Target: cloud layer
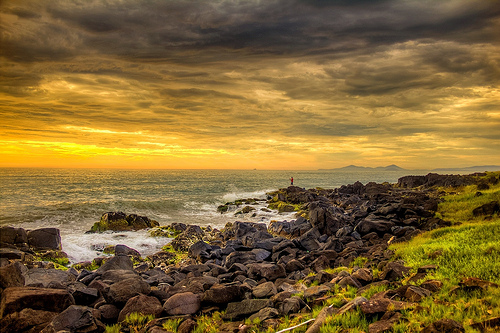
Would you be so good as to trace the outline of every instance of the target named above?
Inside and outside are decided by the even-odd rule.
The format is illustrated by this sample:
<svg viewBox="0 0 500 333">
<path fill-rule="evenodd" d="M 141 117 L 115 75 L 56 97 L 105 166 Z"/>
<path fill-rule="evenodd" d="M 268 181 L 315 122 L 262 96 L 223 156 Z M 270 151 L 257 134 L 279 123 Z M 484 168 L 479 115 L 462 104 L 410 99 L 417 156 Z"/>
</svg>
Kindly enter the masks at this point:
<svg viewBox="0 0 500 333">
<path fill-rule="evenodd" d="M 271 168 L 275 169 L 330 168 L 353 164 L 372 166 L 395 164 L 410 168 L 458 167 L 474 164 L 500 164 L 500 3 L 496 1 L 468 0 L 429 1 L 259 0 L 180 1 L 20 1 L 8 0 L 0 3 L 0 152 L 3 156 L 0 166 L 56 166 L 210 168 Z"/>
</svg>

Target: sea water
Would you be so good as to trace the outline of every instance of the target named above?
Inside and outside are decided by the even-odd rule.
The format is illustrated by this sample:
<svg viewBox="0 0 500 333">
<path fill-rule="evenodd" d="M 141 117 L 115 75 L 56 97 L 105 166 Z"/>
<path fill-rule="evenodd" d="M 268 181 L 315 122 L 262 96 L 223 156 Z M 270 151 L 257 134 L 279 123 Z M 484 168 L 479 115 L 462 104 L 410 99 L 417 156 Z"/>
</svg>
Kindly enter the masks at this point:
<svg viewBox="0 0 500 333">
<path fill-rule="evenodd" d="M 371 181 L 396 183 L 399 177 L 407 175 L 409 171 L 369 171 L 357 172 L 327 171 L 276 171 L 254 170 L 127 170 L 105 169 L 58 169 L 0 168 L 0 226 L 22 227 L 28 230 L 46 227 L 60 228 L 63 248 L 72 262 L 91 260 L 101 254 L 96 249 L 109 245 L 124 244 L 137 250 L 144 256 L 156 252 L 171 240 L 160 237 L 150 237 L 146 231 L 126 232 L 86 233 L 103 213 L 115 211 L 146 216 L 159 222 L 161 226 L 176 222 L 221 228 L 228 222 L 247 221 L 268 223 L 272 220 L 292 220 L 294 213 L 280 214 L 256 209 L 256 215 L 250 214 L 235 216 L 236 210 L 223 214 L 216 211 L 219 205 L 239 199 L 254 198 L 265 199 L 267 193 L 290 185 L 290 178 L 294 177 L 294 185 L 304 188 L 334 188 L 360 181 L 364 184 Z"/>
</svg>

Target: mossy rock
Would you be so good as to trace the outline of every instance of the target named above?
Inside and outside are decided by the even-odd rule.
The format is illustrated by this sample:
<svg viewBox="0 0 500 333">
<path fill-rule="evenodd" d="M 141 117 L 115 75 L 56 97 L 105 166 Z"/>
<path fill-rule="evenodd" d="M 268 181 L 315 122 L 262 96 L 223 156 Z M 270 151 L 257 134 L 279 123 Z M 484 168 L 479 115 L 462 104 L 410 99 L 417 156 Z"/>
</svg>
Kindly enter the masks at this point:
<svg viewBox="0 0 500 333">
<path fill-rule="evenodd" d="M 229 204 L 224 204 L 226 205 L 222 205 L 218 206 L 217 211 L 221 213 L 224 213 L 228 211 L 229 209 Z"/>
<path fill-rule="evenodd" d="M 273 202 L 268 205 L 268 208 L 272 209 L 277 210 L 281 213 L 284 212 L 291 212 L 298 211 L 300 207 L 299 207 L 296 205 L 289 204 L 285 202 L 281 201 L 276 201 L 278 202 Z"/>
<path fill-rule="evenodd" d="M 149 230 L 149 235 L 152 237 L 159 237 L 174 238 L 178 236 L 182 231 L 178 229 L 175 229 L 169 226 L 159 226 Z"/>
<path fill-rule="evenodd" d="M 154 227 L 159 226 L 159 223 L 144 216 L 139 216 L 135 214 L 131 214 L 127 215 L 122 212 L 109 212 L 102 215 L 100 221 L 95 223 L 94 224 L 89 232 L 102 232 L 110 230 L 113 231 L 131 231 Z"/>
</svg>

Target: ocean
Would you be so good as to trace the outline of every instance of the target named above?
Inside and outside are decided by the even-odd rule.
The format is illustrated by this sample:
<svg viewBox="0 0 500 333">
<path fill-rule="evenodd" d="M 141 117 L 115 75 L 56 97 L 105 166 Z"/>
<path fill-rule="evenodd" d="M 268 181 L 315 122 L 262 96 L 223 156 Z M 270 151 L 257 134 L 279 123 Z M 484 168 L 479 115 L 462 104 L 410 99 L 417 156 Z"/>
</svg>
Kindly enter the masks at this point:
<svg viewBox="0 0 500 333">
<path fill-rule="evenodd" d="M 163 225 L 177 222 L 222 228 L 227 222 L 242 221 L 264 222 L 289 220 L 293 219 L 293 213 L 282 214 L 259 211 L 256 216 L 235 216 L 233 211 L 223 214 L 217 212 L 217 207 L 224 203 L 247 198 L 265 198 L 267 193 L 290 185 L 290 177 L 294 177 L 294 185 L 305 188 L 335 188 L 358 181 L 364 184 L 371 181 L 396 183 L 399 177 L 410 174 L 426 174 L 426 172 L 390 171 L 275 171 L 253 170 L 127 170 L 105 169 L 56 169 L 0 168 L 0 226 L 11 226 L 32 229 L 47 227 L 59 228 L 61 232 L 62 246 L 72 262 L 90 260 L 102 254 L 94 249 L 108 245 L 124 244 L 137 250 L 144 256 L 159 251 L 162 246 L 168 243 L 170 239 L 150 237 L 146 231 L 93 234 L 84 233 L 106 212 L 117 211 L 149 217 Z"/>
</svg>

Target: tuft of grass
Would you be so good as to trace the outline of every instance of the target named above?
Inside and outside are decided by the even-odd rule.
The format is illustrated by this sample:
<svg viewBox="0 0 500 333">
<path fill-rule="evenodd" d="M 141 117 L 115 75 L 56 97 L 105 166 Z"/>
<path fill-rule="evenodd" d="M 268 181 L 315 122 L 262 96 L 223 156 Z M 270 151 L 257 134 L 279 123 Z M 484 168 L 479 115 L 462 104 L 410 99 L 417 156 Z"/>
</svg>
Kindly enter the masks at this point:
<svg viewBox="0 0 500 333">
<path fill-rule="evenodd" d="M 223 321 L 221 317 L 222 314 L 219 312 L 214 312 L 213 314 L 209 315 L 203 315 L 199 317 L 196 318 L 197 325 L 195 329 L 194 328 L 193 333 L 216 333 L 220 330 L 218 330 L 219 326 L 223 323 Z"/>
<path fill-rule="evenodd" d="M 344 331 L 353 332 L 368 332 L 368 326 L 373 320 L 368 320 L 364 314 L 359 310 L 355 311 L 347 312 L 342 315 L 336 315 L 329 317 L 325 320 L 325 324 L 321 327 L 320 331 L 321 333 L 332 332 L 340 332 Z"/>
<path fill-rule="evenodd" d="M 165 329 L 172 332 L 177 332 L 179 326 L 182 320 L 182 318 L 177 318 L 179 319 L 170 319 L 164 322 L 162 326 Z"/>
</svg>

